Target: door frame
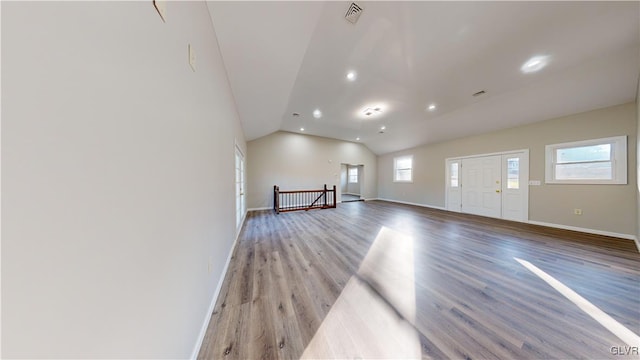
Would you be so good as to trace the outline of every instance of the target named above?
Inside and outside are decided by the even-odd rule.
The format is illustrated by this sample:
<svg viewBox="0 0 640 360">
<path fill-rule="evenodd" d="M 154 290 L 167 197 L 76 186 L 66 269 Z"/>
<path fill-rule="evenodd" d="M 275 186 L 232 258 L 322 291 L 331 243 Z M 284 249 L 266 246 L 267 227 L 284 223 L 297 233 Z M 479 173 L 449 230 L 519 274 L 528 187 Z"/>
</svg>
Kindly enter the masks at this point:
<svg viewBox="0 0 640 360">
<path fill-rule="evenodd" d="M 521 173 L 523 188 L 523 220 L 520 222 L 529 223 L 529 178 L 530 172 L 529 149 L 520 149 L 518 150 L 514 150 L 497 152 L 462 156 L 451 157 L 445 158 L 444 167 L 445 165 L 445 204 L 444 208 L 448 211 L 461 212 L 461 210 L 449 209 L 449 175 L 450 170 L 448 167 L 449 163 L 455 161 L 461 165 L 463 159 L 467 159 L 492 156 L 502 155 L 501 168 L 504 162 L 505 156 L 517 154 L 523 154 L 523 156 L 526 160 L 526 170 Z M 460 168 L 458 168 L 459 180 L 460 184 L 464 185 L 464 180 L 462 177 L 462 172 Z M 503 193 L 506 186 L 505 182 L 501 180 L 501 193 Z M 504 206 L 502 198 L 501 200 L 501 208 Z M 462 196 L 460 196 L 460 202 L 462 202 Z M 501 218 L 503 218 L 502 211 L 501 213 Z M 519 221 L 517 220 L 509 220 L 512 221 Z"/>
<path fill-rule="evenodd" d="M 445 204 L 444 208 L 449 211 L 457 212 L 461 212 L 462 198 L 462 192 L 460 187 L 461 173 L 461 168 L 462 158 L 457 157 L 453 158 L 449 158 L 445 159 Z M 452 187 L 450 186 L 451 174 L 451 164 L 457 163 L 458 179 L 458 186 L 456 187 L 458 195 L 457 197 L 460 199 L 458 206 L 454 208 L 450 208 L 449 204 L 450 198 L 450 194 Z"/>
<path fill-rule="evenodd" d="M 529 223 L 529 215 L 528 211 L 529 207 L 529 186 L 530 172 L 529 153 L 528 149 L 518 151 L 506 152 L 502 154 L 502 166 L 504 166 L 507 160 L 515 155 L 524 154 L 522 157 L 527 166 L 520 166 L 519 171 L 520 178 L 522 179 L 522 184 L 520 190 L 522 190 L 522 215 L 523 219 L 521 222 Z M 504 212 L 506 199 L 505 194 L 509 193 L 507 176 L 503 168 L 502 179 L 502 187 L 501 191 L 502 195 L 502 206 L 503 212 L 501 218 L 512 221 L 521 221 L 514 219 L 506 218 Z"/>
<path fill-rule="evenodd" d="M 236 214 L 236 236 L 240 231 L 247 213 L 246 200 L 246 159 L 244 153 L 238 144 L 235 144 L 234 159 L 234 179 L 235 195 L 234 199 Z M 237 164 L 238 157 L 240 160 L 240 181 L 238 181 Z M 238 208 L 238 197 L 240 200 L 240 208 Z M 238 190 L 238 183 L 240 183 L 240 187 Z"/>
<path fill-rule="evenodd" d="M 340 165 L 341 178 L 339 196 L 337 201 L 342 202 L 342 197 L 343 193 L 348 194 L 356 195 L 348 191 L 349 185 L 349 168 L 357 168 L 358 174 L 358 185 L 360 200 L 364 200 L 365 189 L 365 185 L 364 181 L 365 177 L 364 170 L 364 164 L 353 164 L 345 162 L 341 162 Z M 342 192 L 342 168 L 344 165 L 346 168 L 346 192 Z"/>
</svg>

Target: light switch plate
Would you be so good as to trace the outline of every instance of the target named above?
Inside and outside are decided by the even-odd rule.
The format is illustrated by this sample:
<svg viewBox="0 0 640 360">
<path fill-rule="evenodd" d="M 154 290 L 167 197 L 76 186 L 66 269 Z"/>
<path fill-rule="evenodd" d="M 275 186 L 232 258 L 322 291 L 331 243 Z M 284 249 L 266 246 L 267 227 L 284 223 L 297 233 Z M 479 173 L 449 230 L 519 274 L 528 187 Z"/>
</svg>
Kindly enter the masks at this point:
<svg viewBox="0 0 640 360">
<path fill-rule="evenodd" d="M 193 45 L 189 44 L 188 49 L 189 60 L 189 64 L 194 72 L 196 71 L 196 58 L 195 51 L 193 47 Z"/>
<path fill-rule="evenodd" d="M 541 185 L 541 181 L 539 180 L 530 180 L 529 183 L 529 185 L 534 186 L 539 186 Z"/>
<path fill-rule="evenodd" d="M 154 0 L 153 3 L 158 13 L 163 21 L 164 22 L 166 22 L 166 14 L 167 12 L 166 1 L 162 0 Z"/>
</svg>

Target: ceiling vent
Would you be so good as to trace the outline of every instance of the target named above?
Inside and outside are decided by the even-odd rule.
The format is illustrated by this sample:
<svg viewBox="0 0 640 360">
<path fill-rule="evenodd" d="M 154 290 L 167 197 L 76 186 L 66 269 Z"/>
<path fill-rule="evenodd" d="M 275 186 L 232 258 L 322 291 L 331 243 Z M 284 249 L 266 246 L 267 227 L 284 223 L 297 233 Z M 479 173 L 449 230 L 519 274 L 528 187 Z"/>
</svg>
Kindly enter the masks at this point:
<svg viewBox="0 0 640 360">
<path fill-rule="evenodd" d="M 486 94 L 486 91 L 484 90 L 482 90 L 475 93 L 471 95 L 474 97 L 475 97 Z"/>
<path fill-rule="evenodd" d="M 355 24 L 358 20 L 363 10 L 363 8 L 357 4 L 355 3 L 351 3 L 345 15 L 345 19 L 353 24 Z"/>
</svg>

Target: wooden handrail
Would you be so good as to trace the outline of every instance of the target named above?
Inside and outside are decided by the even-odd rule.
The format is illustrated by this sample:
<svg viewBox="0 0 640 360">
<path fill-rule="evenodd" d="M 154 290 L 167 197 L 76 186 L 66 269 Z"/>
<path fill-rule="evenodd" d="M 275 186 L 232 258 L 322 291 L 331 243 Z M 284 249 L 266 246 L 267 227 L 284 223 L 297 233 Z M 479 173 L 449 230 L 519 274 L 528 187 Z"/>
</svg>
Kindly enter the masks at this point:
<svg viewBox="0 0 640 360">
<path fill-rule="evenodd" d="M 319 190 L 296 190 L 284 191 L 280 191 L 278 192 L 282 194 L 295 193 L 309 193 L 321 191 L 322 192 L 325 190 L 321 189 Z"/>
</svg>

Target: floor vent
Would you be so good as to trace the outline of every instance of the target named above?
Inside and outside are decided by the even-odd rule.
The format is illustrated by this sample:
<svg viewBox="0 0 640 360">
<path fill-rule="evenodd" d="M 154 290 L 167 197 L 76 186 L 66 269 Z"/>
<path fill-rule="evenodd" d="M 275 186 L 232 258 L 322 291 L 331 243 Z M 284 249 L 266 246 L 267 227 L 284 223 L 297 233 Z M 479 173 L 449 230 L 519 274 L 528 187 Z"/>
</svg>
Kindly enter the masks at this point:
<svg viewBox="0 0 640 360">
<path fill-rule="evenodd" d="M 345 15 L 345 19 L 354 24 L 357 22 L 363 10 L 363 8 L 357 4 L 355 3 L 351 3 Z"/>
</svg>

